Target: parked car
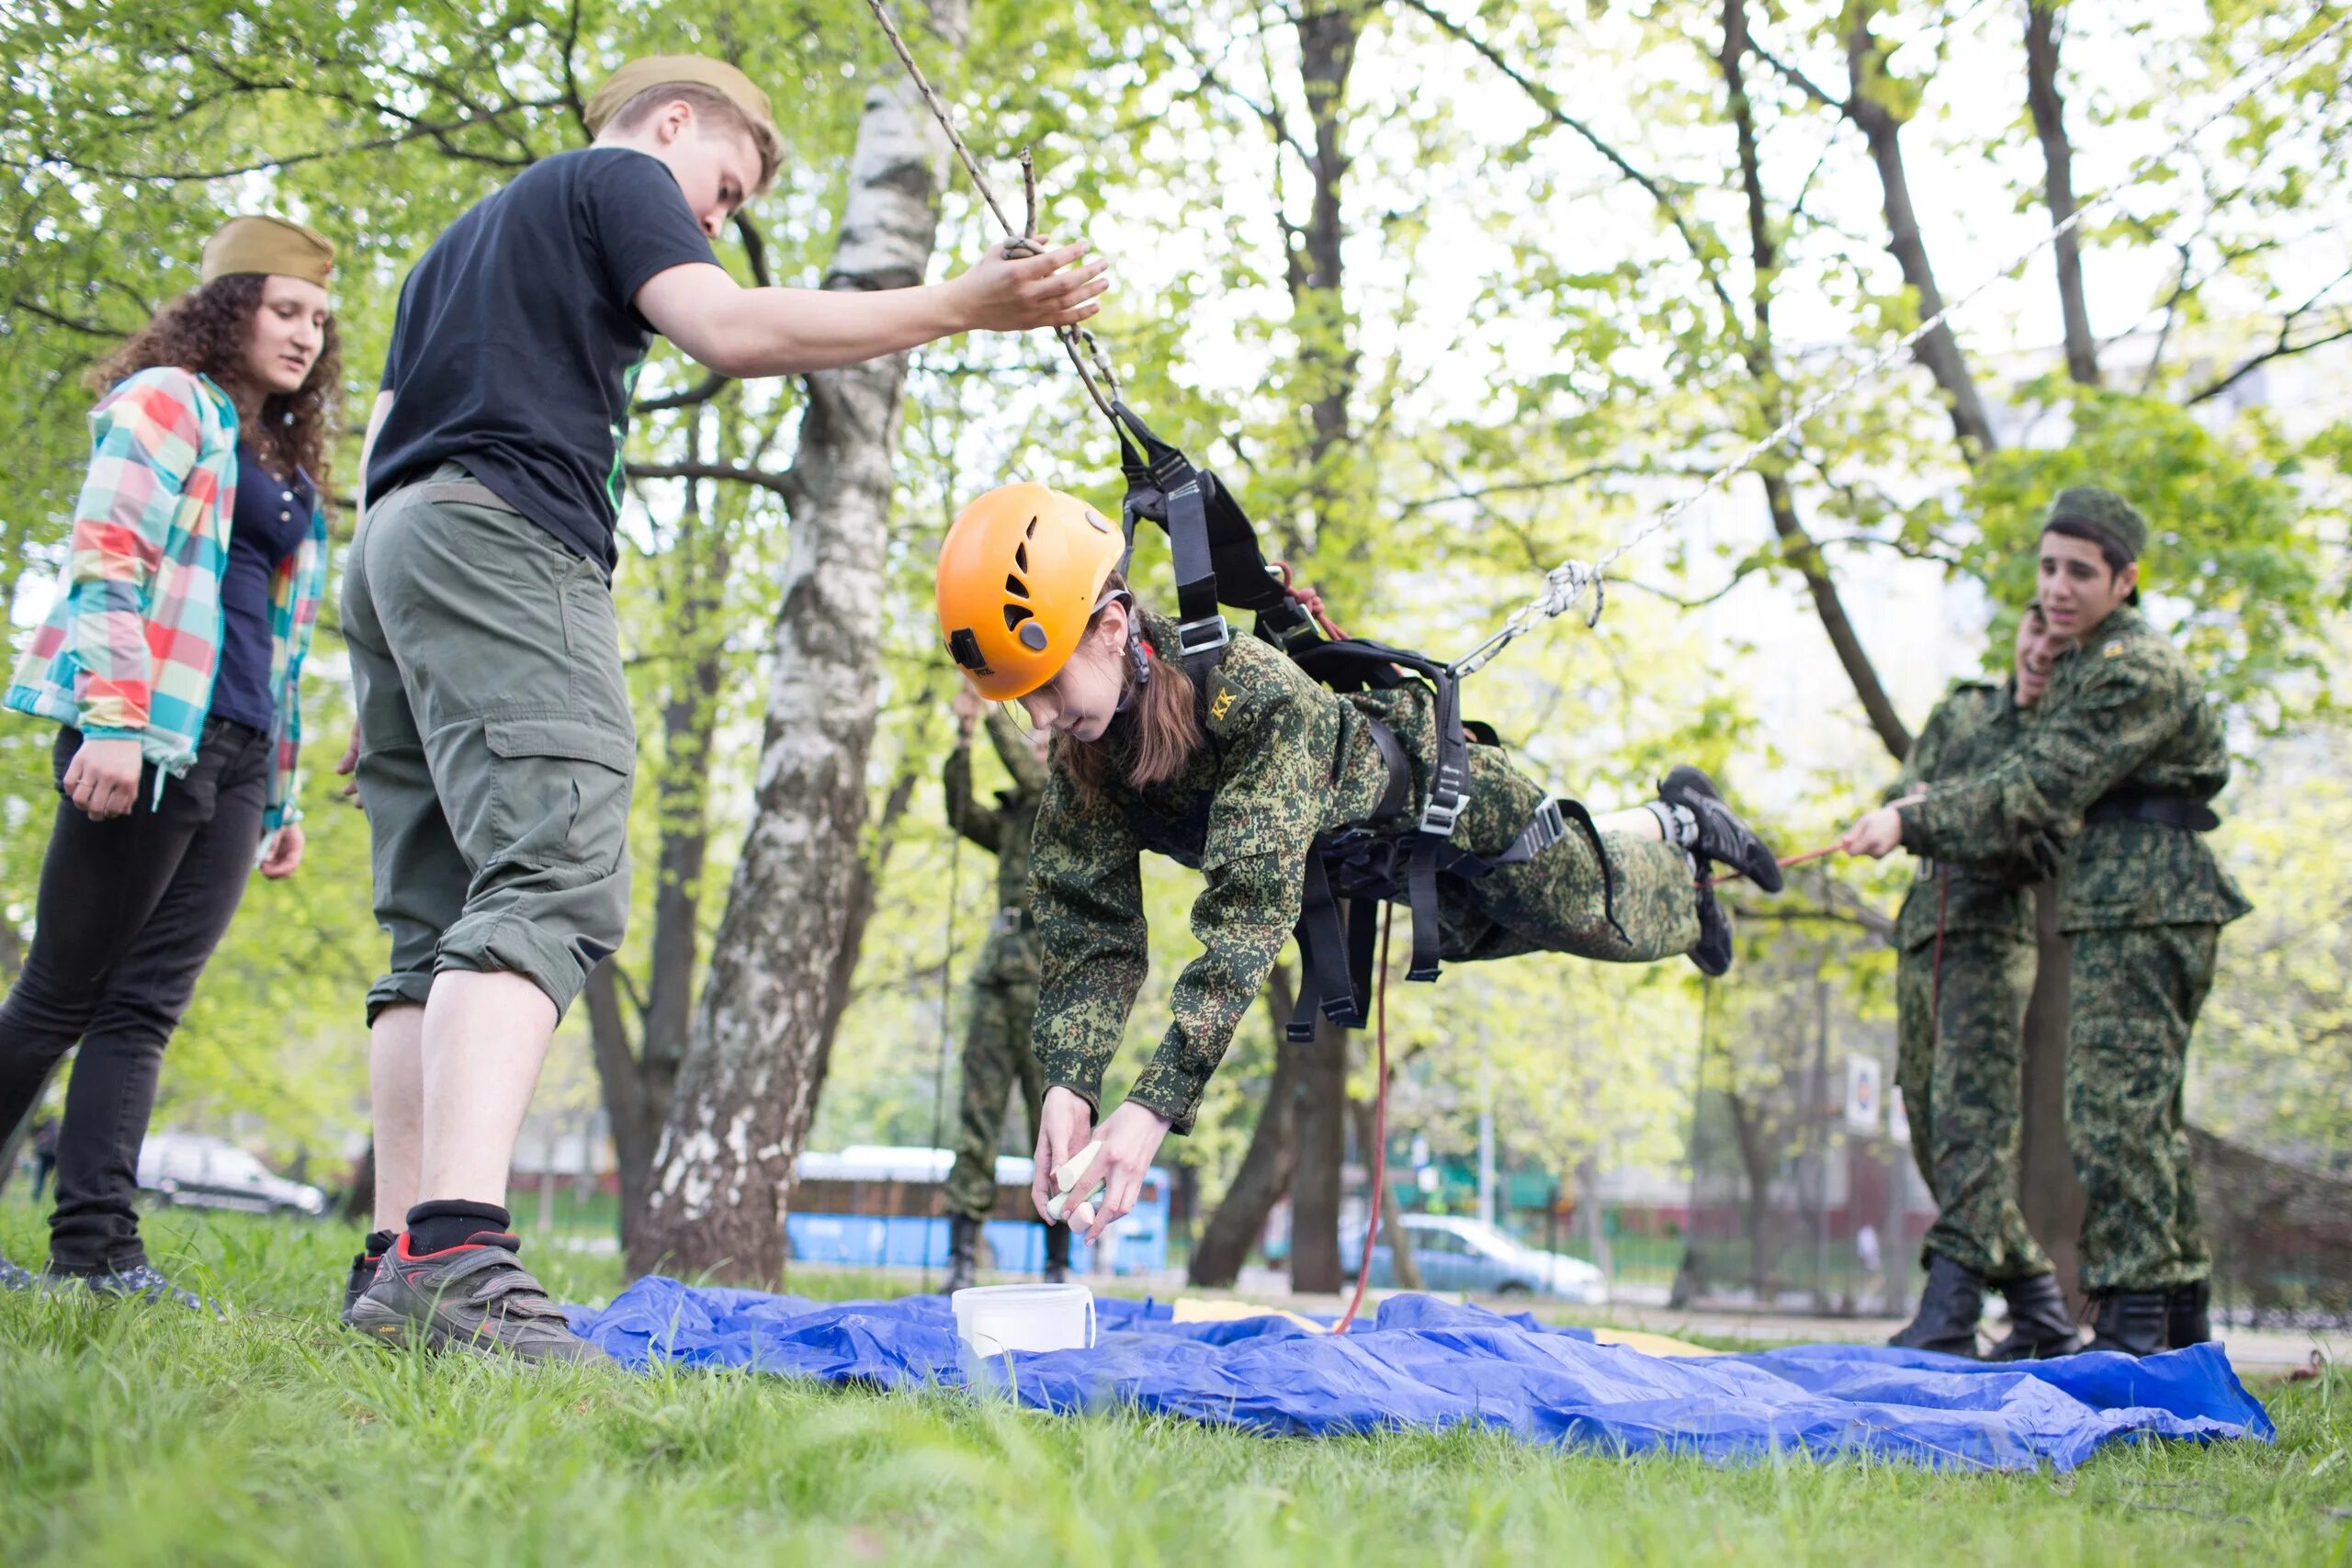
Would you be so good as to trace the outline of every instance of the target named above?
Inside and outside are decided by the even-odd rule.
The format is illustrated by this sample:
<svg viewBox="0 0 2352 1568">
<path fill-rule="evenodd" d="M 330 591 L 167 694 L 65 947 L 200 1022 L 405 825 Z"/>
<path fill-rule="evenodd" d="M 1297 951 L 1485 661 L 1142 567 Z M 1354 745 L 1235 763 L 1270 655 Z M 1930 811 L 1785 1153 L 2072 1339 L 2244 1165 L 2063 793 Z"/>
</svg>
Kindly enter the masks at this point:
<svg viewBox="0 0 2352 1568">
<path fill-rule="evenodd" d="M 1596 1265 L 1579 1258 L 1526 1247 L 1498 1228 L 1473 1218 L 1408 1213 L 1401 1217 L 1423 1285 L 1427 1290 L 1497 1295 L 1540 1295 L 1586 1304 L 1604 1304 L 1610 1296 L 1606 1278 Z M 1372 1249 L 1371 1284 L 1380 1289 L 1395 1286 L 1391 1250 L 1384 1239 Z M 1361 1231 L 1351 1240 L 1343 1239 L 1342 1257 L 1352 1278 L 1354 1257 L 1361 1246 Z"/>
<path fill-rule="evenodd" d="M 138 1165 L 138 1186 L 149 1201 L 163 1206 L 183 1206 L 322 1217 L 327 1211 L 327 1197 L 319 1188 L 274 1175 L 256 1156 L 222 1139 L 197 1134 L 159 1132 L 150 1134 L 142 1145 Z"/>
</svg>

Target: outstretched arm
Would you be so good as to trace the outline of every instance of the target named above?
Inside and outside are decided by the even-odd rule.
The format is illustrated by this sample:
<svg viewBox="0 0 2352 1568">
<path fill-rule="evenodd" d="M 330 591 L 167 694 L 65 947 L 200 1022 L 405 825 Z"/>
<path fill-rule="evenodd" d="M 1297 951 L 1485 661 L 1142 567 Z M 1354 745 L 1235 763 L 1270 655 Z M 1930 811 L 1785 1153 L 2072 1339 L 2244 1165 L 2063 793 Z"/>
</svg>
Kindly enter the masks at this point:
<svg viewBox="0 0 2352 1568">
<path fill-rule="evenodd" d="M 943 338 L 974 331 L 1015 332 L 1076 323 L 1097 313 L 1108 262 L 1080 263 L 1087 248 L 1080 243 L 1015 260 L 994 249 L 974 268 L 943 284 L 879 290 L 744 288 L 715 263 L 687 263 L 658 272 L 634 296 L 637 308 L 658 332 L 707 367 L 735 378 L 797 375 L 869 361 Z"/>
</svg>

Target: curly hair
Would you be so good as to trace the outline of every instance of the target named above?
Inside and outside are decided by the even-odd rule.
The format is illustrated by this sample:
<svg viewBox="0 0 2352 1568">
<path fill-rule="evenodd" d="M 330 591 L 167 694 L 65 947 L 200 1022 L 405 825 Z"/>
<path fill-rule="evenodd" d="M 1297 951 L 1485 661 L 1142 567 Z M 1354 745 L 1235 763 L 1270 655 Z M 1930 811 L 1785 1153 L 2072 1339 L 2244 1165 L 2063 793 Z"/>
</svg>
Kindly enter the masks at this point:
<svg viewBox="0 0 2352 1568">
<path fill-rule="evenodd" d="M 259 274 L 231 274 L 218 278 L 171 301 L 88 374 L 88 385 L 100 392 L 141 370 L 174 366 L 207 376 L 234 394 L 245 378 L 243 357 L 254 316 L 260 308 L 266 277 Z M 301 387 L 290 394 L 269 393 L 241 434 L 273 469 L 284 474 L 298 465 L 323 492 L 327 482 L 327 451 L 341 379 L 339 339 L 332 315 L 325 323 L 321 351 Z"/>
</svg>

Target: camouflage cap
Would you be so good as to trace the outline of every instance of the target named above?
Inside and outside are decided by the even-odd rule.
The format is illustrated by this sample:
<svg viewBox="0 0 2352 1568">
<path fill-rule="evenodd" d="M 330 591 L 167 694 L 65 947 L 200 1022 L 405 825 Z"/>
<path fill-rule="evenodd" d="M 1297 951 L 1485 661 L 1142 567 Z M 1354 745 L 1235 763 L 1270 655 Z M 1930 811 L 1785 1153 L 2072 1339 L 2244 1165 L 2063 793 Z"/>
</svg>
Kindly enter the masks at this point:
<svg viewBox="0 0 2352 1568">
<path fill-rule="evenodd" d="M 224 276 L 253 274 L 289 276 L 325 287 L 331 278 L 334 252 L 333 244 L 318 232 L 303 225 L 268 215 L 233 218 L 214 232 L 202 250 L 200 281 L 208 284 Z"/>
<path fill-rule="evenodd" d="M 2149 530 L 2143 515 L 2120 496 L 2101 488 L 2085 486 L 2066 489 L 2055 497 L 2044 523 L 2044 531 L 2063 522 L 2081 525 L 2115 543 L 2135 562 L 2144 552 Z"/>
</svg>

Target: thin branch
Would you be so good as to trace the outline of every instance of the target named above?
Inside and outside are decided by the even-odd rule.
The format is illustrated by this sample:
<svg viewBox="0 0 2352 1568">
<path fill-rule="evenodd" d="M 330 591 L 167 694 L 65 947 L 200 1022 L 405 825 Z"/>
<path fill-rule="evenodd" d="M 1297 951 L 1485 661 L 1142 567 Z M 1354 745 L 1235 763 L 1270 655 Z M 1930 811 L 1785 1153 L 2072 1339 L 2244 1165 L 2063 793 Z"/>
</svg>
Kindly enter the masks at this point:
<svg viewBox="0 0 2352 1568">
<path fill-rule="evenodd" d="M 10 300 L 11 308 L 47 321 L 59 327 L 91 336 L 112 340 L 123 337 L 125 333 L 100 324 L 79 320 L 63 315 L 28 299 L 18 296 Z"/>
<path fill-rule="evenodd" d="M 1748 43 L 1750 51 L 1820 107 L 1830 108 L 1844 117 L 1849 111 L 1846 100 L 1832 96 L 1817 85 L 1803 71 L 1783 62 L 1755 41 L 1751 34 Z"/>
<path fill-rule="evenodd" d="M 1740 312 L 1717 272 L 1716 264 L 1664 184 L 1638 168 L 1585 122 L 1569 114 L 1552 91 L 1519 71 L 1501 52 L 1422 0 L 1398 0 L 1406 7 L 1419 13 L 1446 35 L 1472 48 L 1498 72 L 1517 85 L 1546 117 L 1575 134 L 1627 178 L 1645 192 L 1679 235 L 1724 310 L 1726 321 L 1736 326 Z"/>
<path fill-rule="evenodd" d="M 2224 376 L 2194 393 L 2186 400 L 2186 406 L 2194 406 L 2222 394 L 2247 376 L 2272 362 L 2290 357 L 2352 337 L 2352 321 L 2345 325 L 2316 339 L 2295 343 L 2288 342 L 2283 328 L 2279 341 L 2270 348 L 2249 357 Z"/>
<path fill-rule="evenodd" d="M 634 405 L 634 411 L 640 413 L 664 412 L 697 406 L 710 401 L 733 382 L 733 378 L 711 371 L 700 381 L 678 392 L 638 400 Z"/>
<path fill-rule="evenodd" d="M 723 463 L 698 462 L 643 463 L 631 461 L 626 469 L 630 479 L 703 479 L 747 484 L 766 490 L 789 502 L 797 488 L 791 474 Z"/>
<path fill-rule="evenodd" d="M 68 168 L 95 178 L 161 185 L 218 180 L 275 171 L 324 160 L 384 151 L 423 140 L 433 140 L 453 156 L 514 169 L 526 166 L 531 160 L 475 152 L 455 147 L 446 140 L 448 132 L 478 127 L 486 122 L 469 119 L 443 124 L 423 125 L 397 133 L 341 146 L 278 156 L 246 164 L 205 170 L 152 171 L 101 167 L 58 155 L 0 161 L 0 165 L 32 174 L 45 168 Z M 514 104 L 508 109 L 552 107 L 558 105 L 552 101 Z"/>
</svg>

